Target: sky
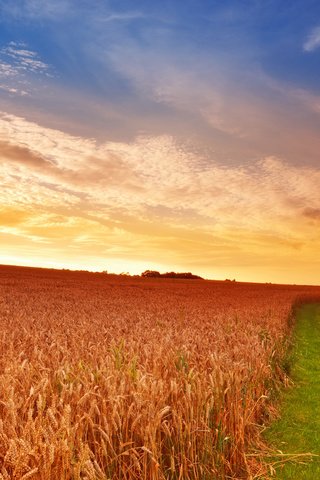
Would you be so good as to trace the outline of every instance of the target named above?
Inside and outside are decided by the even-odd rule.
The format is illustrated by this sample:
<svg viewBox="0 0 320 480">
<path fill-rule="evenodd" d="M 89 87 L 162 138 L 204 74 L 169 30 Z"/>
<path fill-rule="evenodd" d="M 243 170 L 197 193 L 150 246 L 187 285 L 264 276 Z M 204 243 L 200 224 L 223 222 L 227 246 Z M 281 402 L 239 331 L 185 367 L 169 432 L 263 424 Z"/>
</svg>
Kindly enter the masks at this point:
<svg viewBox="0 0 320 480">
<path fill-rule="evenodd" d="M 213 279 L 234 278 L 241 281 L 320 284 L 320 2 L 308 0 L 277 1 L 273 0 L 161 0 L 0 0 L 0 263 L 137 274 L 147 269 L 188 271 Z"/>
</svg>

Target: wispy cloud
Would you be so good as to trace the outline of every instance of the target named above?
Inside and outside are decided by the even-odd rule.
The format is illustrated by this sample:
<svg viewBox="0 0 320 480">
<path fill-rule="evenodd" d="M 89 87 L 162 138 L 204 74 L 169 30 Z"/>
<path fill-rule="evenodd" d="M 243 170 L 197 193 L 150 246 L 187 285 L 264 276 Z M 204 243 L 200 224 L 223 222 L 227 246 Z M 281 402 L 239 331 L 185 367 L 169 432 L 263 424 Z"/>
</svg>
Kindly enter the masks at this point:
<svg viewBox="0 0 320 480">
<path fill-rule="evenodd" d="M 320 47 L 320 27 L 315 27 L 310 33 L 308 37 L 303 46 L 304 51 L 308 52 L 312 52 Z"/>
<path fill-rule="evenodd" d="M 99 17 L 97 20 L 101 22 L 115 22 L 120 21 L 127 22 L 141 19 L 146 18 L 146 14 L 139 12 L 131 11 L 133 12 L 128 11 L 130 12 L 116 13 L 111 13 L 107 15 Z"/>
<path fill-rule="evenodd" d="M 6 64 L 11 70 L 11 75 L 17 75 L 23 72 L 42 74 L 48 74 L 50 70 L 49 65 L 44 62 L 39 58 L 39 54 L 37 52 L 27 49 L 25 44 L 23 43 L 10 42 L 7 46 L 1 48 L 0 53 L 1 57 L 7 59 L 8 63 Z"/>
<path fill-rule="evenodd" d="M 37 78 L 43 76 L 52 77 L 52 68 L 47 64 L 41 60 L 38 53 L 32 50 L 28 49 L 27 45 L 23 43 L 11 42 L 0 49 L 0 89 L 12 95 L 17 95 L 21 96 L 30 95 L 32 90 L 32 85 L 30 81 L 30 76 Z"/>
<path fill-rule="evenodd" d="M 115 46 L 111 45 L 105 53 L 113 68 L 134 85 L 136 91 L 142 98 L 171 109 L 174 114 L 188 119 L 193 126 L 192 137 L 210 130 L 210 139 L 204 139 L 202 143 L 210 142 L 214 150 L 220 154 L 220 160 L 226 160 L 231 157 L 235 160 L 245 161 L 252 156 L 277 155 L 285 157 L 299 163 L 302 158 L 315 165 L 318 161 L 320 119 L 313 114 L 319 111 L 319 97 L 301 88 L 290 86 L 284 81 L 276 80 L 267 75 L 257 66 L 245 72 L 235 68 L 227 62 L 217 62 L 214 56 L 210 59 L 200 54 L 190 62 L 190 58 L 182 52 L 178 60 L 173 52 L 164 52 L 159 48 L 142 47 L 133 41 L 128 45 L 120 43 Z M 299 118 L 294 113 L 297 109 L 302 110 L 305 114 Z M 277 134 L 281 127 L 281 137 Z"/>
<path fill-rule="evenodd" d="M 16 88 L 14 88 L 9 85 L 4 84 L 0 84 L 0 90 L 7 92 L 9 95 L 13 95 L 28 96 L 29 94 L 27 91 Z"/>
<path fill-rule="evenodd" d="M 24 18 L 31 19 L 50 19 L 61 18 L 62 15 L 66 15 L 69 11 L 71 6 L 71 0 L 57 0 L 53 1 L 49 0 L 20 0 L 12 2 L 9 2 L 5 0 L 0 0 L 0 13 L 7 18 L 19 19 Z"/>
</svg>

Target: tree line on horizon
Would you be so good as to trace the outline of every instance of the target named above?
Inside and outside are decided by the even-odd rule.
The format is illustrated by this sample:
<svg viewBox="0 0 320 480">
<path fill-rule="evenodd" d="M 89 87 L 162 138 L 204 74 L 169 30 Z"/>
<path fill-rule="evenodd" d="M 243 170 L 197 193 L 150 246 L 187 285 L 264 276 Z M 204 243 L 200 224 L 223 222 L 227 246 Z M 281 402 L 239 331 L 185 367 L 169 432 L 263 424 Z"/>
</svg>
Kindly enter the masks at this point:
<svg viewBox="0 0 320 480">
<path fill-rule="evenodd" d="M 171 272 L 161 273 L 157 271 L 153 270 L 147 270 L 141 273 L 141 277 L 162 278 L 169 278 L 190 279 L 199 279 L 203 280 L 202 276 L 195 275 L 190 272 Z"/>
</svg>

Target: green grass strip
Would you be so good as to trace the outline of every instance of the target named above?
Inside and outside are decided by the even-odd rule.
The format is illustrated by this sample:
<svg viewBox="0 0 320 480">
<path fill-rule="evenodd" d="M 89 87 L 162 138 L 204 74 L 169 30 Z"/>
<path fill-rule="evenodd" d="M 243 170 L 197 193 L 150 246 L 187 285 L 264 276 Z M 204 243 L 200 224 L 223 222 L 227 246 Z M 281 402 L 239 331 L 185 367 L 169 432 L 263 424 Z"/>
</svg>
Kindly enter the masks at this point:
<svg viewBox="0 0 320 480">
<path fill-rule="evenodd" d="M 276 479 L 283 480 L 291 479 L 298 480 L 315 480 L 320 479 L 320 305 L 310 304 L 300 308 L 297 313 L 294 335 L 294 345 L 290 360 L 290 377 L 294 381 L 294 385 L 284 392 L 281 407 L 281 418 L 272 424 L 265 436 L 272 448 L 279 450 L 285 454 L 273 459 L 273 464 L 276 469 Z M 304 454 L 309 452 L 315 456 L 291 458 L 289 454 Z"/>
</svg>

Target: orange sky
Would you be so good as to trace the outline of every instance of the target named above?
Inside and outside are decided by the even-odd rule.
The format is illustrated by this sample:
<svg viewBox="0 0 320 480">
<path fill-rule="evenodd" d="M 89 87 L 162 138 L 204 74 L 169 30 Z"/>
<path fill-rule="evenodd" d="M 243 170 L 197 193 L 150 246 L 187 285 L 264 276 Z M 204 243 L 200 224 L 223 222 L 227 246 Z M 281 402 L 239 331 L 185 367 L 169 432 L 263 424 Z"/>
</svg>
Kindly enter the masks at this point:
<svg viewBox="0 0 320 480">
<path fill-rule="evenodd" d="M 2 113 L 0 117 L 1 201 L 0 216 L 1 246 L 0 263 L 5 263 L 138 273 L 147 268 L 156 268 L 162 271 L 170 269 L 189 271 L 211 278 L 233 278 L 246 281 L 267 281 L 297 283 L 320 283 L 319 259 L 320 239 L 318 234 L 320 222 L 319 196 L 320 171 L 316 168 L 291 165 L 282 159 L 274 157 L 262 158 L 249 165 L 227 166 L 215 161 L 211 162 L 169 136 L 139 136 L 131 143 L 117 142 L 98 143 L 93 139 L 78 137 L 34 123 L 17 116 Z"/>
</svg>

